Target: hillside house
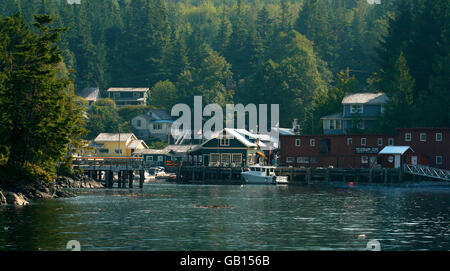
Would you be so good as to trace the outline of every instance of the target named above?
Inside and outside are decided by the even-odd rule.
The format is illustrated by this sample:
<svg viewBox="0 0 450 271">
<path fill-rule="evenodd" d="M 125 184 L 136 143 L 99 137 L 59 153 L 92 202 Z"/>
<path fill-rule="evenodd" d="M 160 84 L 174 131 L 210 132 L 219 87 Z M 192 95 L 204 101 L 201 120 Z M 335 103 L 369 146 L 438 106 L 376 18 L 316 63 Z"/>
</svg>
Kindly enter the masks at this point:
<svg viewBox="0 0 450 271">
<path fill-rule="evenodd" d="M 361 131 L 373 131 L 376 127 L 378 118 L 384 113 L 384 105 L 390 100 L 385 93 L 356 93 L 345 96 L 342 101 L 343 108 L 342 112 L 332 114 L 321 118 L 323 122 L 323 133 L 327 135 L 336 134 L 347 134 L 349 130 L 354 129 Z"/>
</svg>

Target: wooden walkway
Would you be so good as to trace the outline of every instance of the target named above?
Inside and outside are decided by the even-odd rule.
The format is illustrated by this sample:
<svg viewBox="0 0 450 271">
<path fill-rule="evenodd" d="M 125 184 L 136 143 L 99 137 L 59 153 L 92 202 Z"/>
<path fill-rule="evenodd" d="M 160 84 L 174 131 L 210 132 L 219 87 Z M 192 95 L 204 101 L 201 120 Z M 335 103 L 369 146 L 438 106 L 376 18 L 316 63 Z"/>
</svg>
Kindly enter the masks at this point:
<svg viewBox="0 0 450 271">
<path fill-rule="evenodd" d="M 279 167 L 275 169 L 276 176 L 288 176 L 289 183 L 309 183 L 319 181 L 341 181 L 346 182 L 389 183 L 400 182 L 404 181 L 404 177 L 403 172 L 399 169 L 351 169 L 329 168 L 305 168 Z M 177 182 L 182 183 L 226 184 L 240 184 L 244 183 L 241 176 L 242 167 L 216 167 L 194 166 L 182 166 L 177 169 Z"/>
</svg>

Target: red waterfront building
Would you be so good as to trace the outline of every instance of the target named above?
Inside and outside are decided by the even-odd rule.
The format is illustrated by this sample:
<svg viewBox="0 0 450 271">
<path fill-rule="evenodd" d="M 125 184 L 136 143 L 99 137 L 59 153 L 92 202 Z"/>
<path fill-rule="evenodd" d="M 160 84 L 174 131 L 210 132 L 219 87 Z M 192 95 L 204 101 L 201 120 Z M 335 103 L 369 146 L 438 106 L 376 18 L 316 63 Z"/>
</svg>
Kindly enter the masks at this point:
<svg viewBox="0 0 450 271">
<path fill-rule="evenodd" d="M 450 128 L 399 128 L 394 135 L 364 134 L 322 135 L 280 135 L 280 159 L 279 164 L 283 166 L 304 167 L 324 167 L 347 168 L 390 167 L 395 167 L 389 156 L 378 154 L 385 146 L 407 146 L 411 148 L 402 156 L 402 160 L 406 163 L 412 164 L 416 163 L 441 168 L 450 169 Z"/>
<path fill-rule="evenodd" d="M 324 167 L 347 168 L 364 168 L 373 167 L 381 164 L 378 154 L 386 145 L 395 145 L 395 135 L 388 135 L 348 134 L 346 135 L 280 135 L 280 164 L 284 166 L 303 167 Z"/>
<path fill-rule="evenodd" d="M 450 169 L 450 128 L 398 128 L 396 131 L 395 141 L 396 145 L 405 146 L 410 146 L 413 151 L 418 154 L 421 155 L 428 160 L 430 166 L 439 168 Z"/>
</svg>

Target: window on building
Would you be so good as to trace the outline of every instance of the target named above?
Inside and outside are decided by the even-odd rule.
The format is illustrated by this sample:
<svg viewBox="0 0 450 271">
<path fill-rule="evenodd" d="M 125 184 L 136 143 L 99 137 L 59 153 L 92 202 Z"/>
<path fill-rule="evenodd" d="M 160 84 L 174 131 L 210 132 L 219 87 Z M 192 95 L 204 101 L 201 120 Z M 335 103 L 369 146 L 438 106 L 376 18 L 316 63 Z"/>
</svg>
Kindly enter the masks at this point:
<svg viewBox="0 0 450 271">
<path fill-rule="evenodd" d="M 311 157 L 310 159 L 310 163 L 316 163 L 316 158 L 315 157 Z"/>
<path fill-rule="evenodd" d="M 242 154 L 232 154 L 232 163 L 239 164 L 243 163 L 242 162 Z"/>
<path fill-rule="evenodd" d="M 137 98 L 141 97 L 141 93 L 137 92 L 134 92 L 133 95 L 133 97 Z"/>
<path fill-rule="evenodd" d="M 436 155 L 435 160 L 436 165 L 442 165 L 442 156 L 437 156 Z"/>
<path fill-rule="evenodd" d="M 297 163 L 309 163 L 309 158 L 307 157 L 297 157 Z"/>
<path fill-rule="evenodd" d="M 337 130 L 341 129 L 341 120 L 327 120 L 325 121 L 326 127 L 324 128 L 332 130 L 338 129 Z"/>
<path fill-rule="evenodd" d="M 411 141 L 411 133 L 405 133 L 405 141 Z"/>
<path fill-rule="evenodd" d="M 146 161 L 153 161 L 153 156 L 146 156 Z"/>
<path fill-rule="evenodd" d="M 224 137 L 220 139 L 220 146 L 229 146 L 230 144 L 230 140 L 228 138 Z"/>
<path fill-rule="evenodd" d="M 370 161 L 369 160 L 368 156 L 361 156 L 361 162 L 362 164 L 366 164 Z"/>
<path fill-rule="evenodd" d="M 380 110 L 381 115 L 384 114 L 385 110 L 385 109 L 384 105 L 381 105 Z"/>
<path fill-rule="evenodd" d="M 298 146 L 296 147 L 301 146 L 301 139 L 296 139 L 295 142 L 295 146 Z"/>
<path fill-rule="evenodd" d="M 157 124 L 153 124 L 153 129 L 156 130 L 161 130 L 162 128 L 162 124 L 161 124 L 155 123 Z"/>
<path fill-rule="evenodd" d="M 426 133 L 420 133 L 420 141 L 425 142 L 426 142 Z"/>
<path fill-rule="evenodd" d="M 120 92 L 115 92 L 114 95 L 115 98 L 120 98 Z"/>
<path fill-rule="evenodd" d="M 114 150 L 115 154 L 122 154 L 122 149 L 117 149 L 117 148 Z"/>
<path fill-rule="evenodd" d="M 159 162 L 162 162 L 163 160 L 163 156 L 158 156 L 157 158 Z"/>
<path fill-rule="evenodd" d="M 221 162 L 225 164 L 230 164 L 231 162 L 231 154 L 227 153 L 229 154 L 222 154 L 221 157 Z"/>
<path fill-rule="evenodd" d="M 350 145 L 348 146 L 352 145 L 352 138 L 347 138 L 347 145 Z"/>
<path fill-rule="evenodd" d="M 315 146 L 315 139 L 310 139 L 310 146 Z"/>
<path fill-rule="evenodd" d="M 293 163 L 295 161 L 294 157 L 287 157 L 286 160 L 287 163 Z"/>
<path fill-rule="evenodd" d="M 394 144 L 394 138 L 388 138 L 388 144 L 389 146 L 393 146 Z"/>
<path fill-rule="evenodd" d="M 319 149 L 320 153 L 325 154 L 330 152 L 331 150 L 331 140 L 329 139 L 319 139 Z"/>
<path fill-rule="evenodd" d="M 99 151 L 97 152 L 102 153 L 109 153 L 109 149 L 107 148 L 101 148 L 97 150 Z"/>
<path fill-rule="evenodd" d="M 362 114 L 363 112 L 363 105 L 359 104 L 353 104 L 355 105 L 351 105 L 350 108 L 350 113 L 354 114 L 359 113 L 357 114 Z"/>
<path fill-rule="evenodd" d="M 357 120 L 356 126 L 357 128 L 362 130 L 365 129 L 364 121 L 363 120 L 359 120 L 358 122 Z"/>
<path fill-rule="evenodd" d="M 366 140 L 367 142 L 366 138 L 361 138 L 361 146 L 366 146 Z"/>
<path fill-rule="evenodd" d="M 378 146 L 382 146 L 383 144 L 383 138 L 378 138 L 377 140 L 377 144 Z"/>
<path fill-rule="evenodd" d="M 216 153 L 212 153 L 211 155 L 210 153 L 210 161 L 211 163 L 215 163 L 220 162 L 220 155 Z"/>
<path fill-rule="evenodd" d="M 435 140 L 438 141 L 442 141 L 442 133 L 436 133 Z"/>
<path fill-rule="evenodd" d="M 138 119 L 136 122 L 137 127 L 141 127 L 141 120 Z"/>
<path fill-rule="evenodd" d="M 335 126 L 336 122 L 335 120 L 330 120 L 329 123 L 329 129 L 333 130 L 336 129 L 336 124 Z"/>
</svg>

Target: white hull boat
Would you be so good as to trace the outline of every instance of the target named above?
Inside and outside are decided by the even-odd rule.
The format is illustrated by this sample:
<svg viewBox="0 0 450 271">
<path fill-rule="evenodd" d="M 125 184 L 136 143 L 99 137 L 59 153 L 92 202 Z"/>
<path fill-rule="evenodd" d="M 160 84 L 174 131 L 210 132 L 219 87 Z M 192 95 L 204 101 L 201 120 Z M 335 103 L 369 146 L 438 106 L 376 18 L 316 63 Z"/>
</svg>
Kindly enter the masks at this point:
<svg viewBox="0 0 450 271">
<path fill-rule="evenodd" d="M 244 179 L 246 184 L 286 184 L 288 183 L 287 178 L 287 176 L 276 176 L 275 171 L 275 167 L 269 166 L 263 166 L 255 165 L 257 166 L 253 166 L 249 167 L 249 171 L 246 171 L 242 172 L 242 176 Z"/>
</svg>

